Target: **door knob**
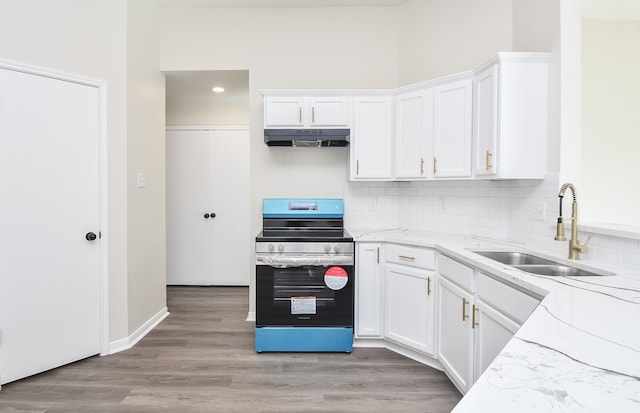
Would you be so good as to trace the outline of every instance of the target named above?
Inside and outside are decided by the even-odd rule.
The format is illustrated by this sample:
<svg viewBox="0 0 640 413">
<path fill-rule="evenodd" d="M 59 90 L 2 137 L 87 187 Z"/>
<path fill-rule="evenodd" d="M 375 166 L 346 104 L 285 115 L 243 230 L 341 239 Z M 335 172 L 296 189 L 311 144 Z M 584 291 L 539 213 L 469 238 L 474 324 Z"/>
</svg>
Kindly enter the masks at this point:
<svg viewBox="0 0 640 413">
<path fill-rule="evenodd" d="M 204 216 L 205 219 L 208 219 L 210 217 L 209 213 L 205 213 Z"/>
<path fill-rule="evenodd" d="M 86 240 L 91 241 L 93 241 L 97 239 L 97 235 L 96 234 L 92 232 L 88 232 L 85 236 Z"/>
<path fill-rule="evenodd" d="M 216 214 L 212 212 L 210 215 L 211 218 L 215 218 L 216 216 Z"/>
</svg>

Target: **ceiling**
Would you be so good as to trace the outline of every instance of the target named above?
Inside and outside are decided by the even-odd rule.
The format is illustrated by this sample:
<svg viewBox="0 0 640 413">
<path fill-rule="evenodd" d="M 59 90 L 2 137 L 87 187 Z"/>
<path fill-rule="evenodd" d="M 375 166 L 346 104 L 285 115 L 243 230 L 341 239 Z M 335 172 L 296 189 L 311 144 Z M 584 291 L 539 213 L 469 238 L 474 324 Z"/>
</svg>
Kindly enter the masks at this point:
<svg viewBox="0 0 640 413">
<path fill-rule="evenodd" d="M 408 2 L 411 0 L 156 0 L 159 5 L 166 7 L 200 7 L 223 8 L 276 8 L 317 7 L 394 7 Z"/>
<path fill-rule="evenodd" d="M 232 100 L 238 102 L 246 101 L 248 107 L 249 87 L 248 71 L 244 70 L 202 70 L 200 71 L 168 71 L 164 72 L 166 81 L 166 96 L 167 100 L 174 100 L 178 101 L 191 100 L 203 102 L 209 102 L 213 100 Z M 220 86 L 225 88 L 225 93 L 214 93 L 211 89 L 215 86 Z"/>
</svg>

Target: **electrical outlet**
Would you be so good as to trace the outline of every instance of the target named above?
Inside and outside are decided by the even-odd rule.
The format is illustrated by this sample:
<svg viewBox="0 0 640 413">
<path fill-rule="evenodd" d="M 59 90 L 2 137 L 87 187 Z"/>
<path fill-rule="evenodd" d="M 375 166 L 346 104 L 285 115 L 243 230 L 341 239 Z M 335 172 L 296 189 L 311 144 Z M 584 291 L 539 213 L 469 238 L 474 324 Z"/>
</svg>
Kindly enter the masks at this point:
<svg viewBox="0 0 640 413">
<path fill-rule="evenodd" d="M 377 199 L 375 198 L 371 198 L 369 201 L 369 210 L 371 211 L 375 211 L 377 208 Z"/>
<path fill-rule="evenodd" d="M 529 211 L 529 218 L 534 220 L 545 221 L 546 205 L 544 202 L 536 202 L 531 204 Z"/>
</svg>

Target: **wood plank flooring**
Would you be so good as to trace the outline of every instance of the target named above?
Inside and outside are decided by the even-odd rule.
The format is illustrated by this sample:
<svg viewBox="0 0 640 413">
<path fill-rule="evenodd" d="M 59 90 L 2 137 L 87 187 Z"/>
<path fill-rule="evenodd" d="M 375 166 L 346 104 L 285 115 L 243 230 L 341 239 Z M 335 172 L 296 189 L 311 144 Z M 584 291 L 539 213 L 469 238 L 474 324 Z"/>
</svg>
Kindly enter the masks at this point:
<svg viewBox="0 0 640 413">
<path fill-rule="evenodd" d="M 167 293 L 170 316 L 132 349 L 105 357 L 96 356 L 32 377 L 4 385 L 0 391 L 0 412 L 58 413 L 131 412 L 197 412 L 449 412 L 462 396 L 442 373 L 387 350 L 355 348 L 352 354 L 326 353 L 254 353 L 253 324 L 245 321 L 248 308 L 248 289 L 240 287 L 169 287 Z"/>
</svg>

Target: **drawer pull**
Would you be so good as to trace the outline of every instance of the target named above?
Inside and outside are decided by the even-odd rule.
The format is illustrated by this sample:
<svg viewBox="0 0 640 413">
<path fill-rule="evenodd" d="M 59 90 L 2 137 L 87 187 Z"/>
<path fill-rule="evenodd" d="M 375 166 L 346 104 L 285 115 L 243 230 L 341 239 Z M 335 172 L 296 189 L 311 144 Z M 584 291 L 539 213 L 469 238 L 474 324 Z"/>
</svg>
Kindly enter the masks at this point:
<svg viewBox="0 0 640 413">
<path fill-rule="evenodd" d="M 408 256 L 402 255 L 397 256 L 401 259 L 409 260 L 411 261 L 415 261 L 415 257 Z"/>
<path fill-rule="evenodd" d="M 462 304 L 462 321 L 464 321 L 469 317 L 466 313 L 466 306 L 470 303 L 464 298 L 463 297 Z"/>
<path fill-rule="evenodd" d="M 472 307 L 472 327 L 474 330 L 476 325 L 477 326 L 480 324 L 476 322 L 476 313 L 478 310 L 478 308 L 474 304 Z"/>
</svg>

